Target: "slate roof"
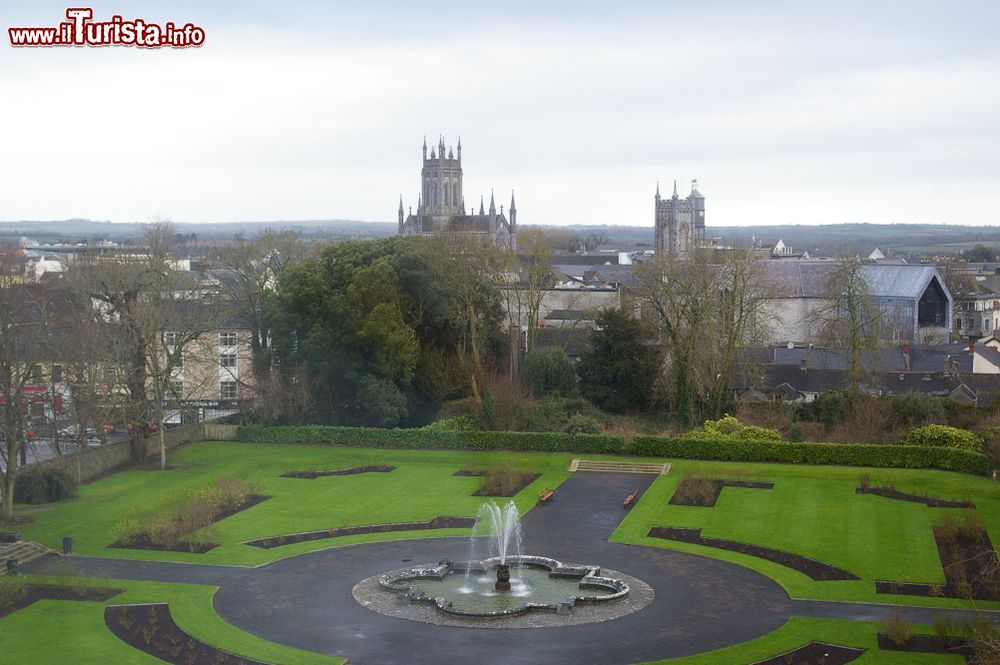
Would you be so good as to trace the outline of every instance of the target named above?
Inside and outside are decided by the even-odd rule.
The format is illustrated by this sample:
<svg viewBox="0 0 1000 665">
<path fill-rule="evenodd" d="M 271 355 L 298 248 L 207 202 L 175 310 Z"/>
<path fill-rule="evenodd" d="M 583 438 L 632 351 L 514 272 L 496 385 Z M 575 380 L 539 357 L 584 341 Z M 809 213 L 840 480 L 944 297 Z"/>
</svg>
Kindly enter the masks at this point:
<svg viewBox="0 0 1000 665">
<path fill-rule="evenodd" d="M 536 331 L 535 338 L 535 348 L 559 347 L 564 349 L 569 358 L 577 358 L 591 348 L 589 338 L 591 333 L 590 329 L 562 328 L 541 328 Z"/>
<path fill-rule="evenodd" d="M 947 294 L 943 279 L 934 266 L 914 264 L 864 264 L 861 269 L 872 295 L 878 297 L 909 298 L 920 299 L 931 280 L 936 277 Z M 784 297 L 805 298 L 828 298 L 828 282 L 839 267 L 836 261 L 805 261 L 783 260 L 779 261 L 769 261 L 763 264 L 770 280 L 780 288 Z"/>
</svg>

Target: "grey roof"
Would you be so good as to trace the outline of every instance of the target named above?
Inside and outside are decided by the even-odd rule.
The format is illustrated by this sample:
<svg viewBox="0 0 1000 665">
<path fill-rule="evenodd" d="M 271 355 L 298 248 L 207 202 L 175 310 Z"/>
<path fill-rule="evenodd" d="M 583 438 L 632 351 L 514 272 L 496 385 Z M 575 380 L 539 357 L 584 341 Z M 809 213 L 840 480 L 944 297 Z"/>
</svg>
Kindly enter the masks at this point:
<svg viewBox="0 0 1000 665">
<path fill-rule="evenodd" d="M 849 366 L 850 352 L 846 349 L 833 349 L 814 347 L 798 347 L 791 349 L 782 346 L 772 347 L 764 363 L 802 368 L 805 359 L 805 367 L 809 369 L 830 369 L 843 370 Z M 968 351 L 968 345 L 958 344 L 944 344 L 940 345 L 910 345 L 910 372 L 942 372 L 949 360 L 955 365 L 955 370 L 961 372 L 972 372 L 972 356 Z M 901 346 L 894 346 L 875 353 L 862 351 L 862 362 L 865 367 L 887 372 L 906 372 Z M 990 349 L 985 353 L 996 354 L 996 361 L 1000 367 L 1000 351 Z M 984 351 L 988 347 L 980 346 L 980 350 Z"/>
<path fill-rule="evenodd" d="M 619 284 L 629 286 L 633 286 L 638 283 L 634 276 L 634 265 L 626 266 L 600 266 L 584 272 L 584 281 L 591 283 L 596 282 L 610 284 Z"/>
<path fill-rule="evenodd" d="M 872 295 L 878 297 L 912 298 L 920 299 L 932 279 L 936 278 L 944 291 L 950 296 L 940 274 L 934 266 L 914 264 L 864 264 L 861 269 Z M 829 281 L 838 268 L 838 263 L 833 261 L 809 261 L 783 260 L 764 262 L 768 277 L 782 290 L 784 297 L 813 298 L 827 298 Z"/>
</svg>

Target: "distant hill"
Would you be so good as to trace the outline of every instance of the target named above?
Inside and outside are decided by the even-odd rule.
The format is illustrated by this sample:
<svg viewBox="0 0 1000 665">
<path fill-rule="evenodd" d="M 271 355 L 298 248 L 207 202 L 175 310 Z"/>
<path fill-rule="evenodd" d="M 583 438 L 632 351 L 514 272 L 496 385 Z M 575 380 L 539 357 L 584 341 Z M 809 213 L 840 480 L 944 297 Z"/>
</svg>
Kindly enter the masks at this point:
<svg viewBox="0 0 1000 665">
<path fill-rule="evenodd" d="M 1000 227 L 932 224 L 853 224 L 805 225 L 804 224 L 737 227 L 708 226 L 707 236 L 719 238 L 727 244 L 749 244 L 753 239 L 771 245 L 780 239 L 796 249 L 823 255 L 832 255 L 845 250 L 867 254 L 876 246 L 888 255 L 917 257 L 956 254 L 977 244 L 983 244 L 1000 248 Z M 397 223 L 334 219 L 330 220 L 283 220 L 238 222 L 174 223 L 179 233 L 195 234 L 199 240 L 225 240 L 238 233 L 251 234 L 268 228 L 295 230 L 310 238 L 368 238 L 389 236 L 396 232 Z M 114 239 L 135 238 L 141 234 L 142 223 L 116 223 L 83 219 L 52 221 L 0 221 L 0 236 L 7 237 L 25 235 L 40 239 Z M 608 244 L 635 247 L 653 247 L 654 234 L 652 226 L 577 225 L 563 226 L 541 225 L 538 227 L 571 231 L 583 237 L 596 235 L 608 238 Z"/>
</svg>

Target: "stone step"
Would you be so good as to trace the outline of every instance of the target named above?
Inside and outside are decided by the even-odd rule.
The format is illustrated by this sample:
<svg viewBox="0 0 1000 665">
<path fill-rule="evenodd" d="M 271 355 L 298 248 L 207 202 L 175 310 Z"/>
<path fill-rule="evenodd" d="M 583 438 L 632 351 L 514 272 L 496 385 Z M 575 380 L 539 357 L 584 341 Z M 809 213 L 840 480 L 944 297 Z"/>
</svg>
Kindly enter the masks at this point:
<svg viewBox="0 0 1000 665">
<path fill-rule="evenodd" d="M 20 567 L 39 558 L 52 554 L 57 554 L 55 551 L 38 543 L 30 541 L 19 541 L 19 542 L 7 547 L 0 549 L 0 573 L 5 573 L 6 569 L 6 561 L 10 559 L 14 559 Z"/>
<path fill-rule="evenodd" d="M 666 474 L 670 468 L 669 464 L 634 462 L 618 462 L 598 460 L 592 460 L 574 459 L 571 463 L 569 470 L 573 472 L 579 471 L 602 472 Z"/>
</svg>

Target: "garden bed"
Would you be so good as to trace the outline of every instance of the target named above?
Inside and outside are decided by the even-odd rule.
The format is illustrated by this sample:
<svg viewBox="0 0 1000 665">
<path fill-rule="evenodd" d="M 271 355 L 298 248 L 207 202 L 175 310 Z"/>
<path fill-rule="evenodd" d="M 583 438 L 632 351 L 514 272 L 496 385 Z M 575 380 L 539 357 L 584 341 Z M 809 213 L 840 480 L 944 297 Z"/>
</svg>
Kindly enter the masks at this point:
<svg viewBox="0 0 1000 665">
<path fill-rule="evenodd" d="M 475 518 L 467 517 L 439 516 L 425 522 L 394 523 L 346 527 L 317 531 L 281 535 L 248 541 L 243 544 L 260 548 L 267 549 L 295 543 L 346 536 L 399 531 L 405 531 L 452 528 L 472 528 L 475 524 Z"/>
<path fill-rule="evenodd" d="M 250 665 L 269 665 L 264 662 L 238 656 L 208 645 L 193 637 L 176 625 L 170 614 L 168 604 L 111 605 L 105 608 L 104 621 L 109 630 L 120 639 L 134 648 L 166 661 L 182 663 L 189 665 L 219 665 L 227 663 Z"/>
<path fill-rule="evenodd" d="M 701 537 L 701 529 L 692 528 L 652 527 L 647 536 L 707 546 L 741 553 L 765 559 L 793 569 L 804 574 L 817 581 L 854 580 L 860 579 L 850 572 L 825 563 L 780 550 L 752 544 L 729 540 Z"/>
<path fill-rule="evenodd" d="M 365 473 L 387 473 L 395 470 L 396 466 L 380 465 L 366 465 L 345 469 L 319 471 L 289 471 L 281 474 L 281 477 L 308 479 L 315 479 L 321 477 L 351 475 Z"/>
<path fill-rule="evenodd" d="M 482 479 L 479 489 L 472 493 L 472 496 L 511 497 L 515 496 L 526 487 L 542 476 L 540 473 L 504 468 L 497 469 L 462 469 L 452 474 L 453 476 L 470 477 L 478 477 Z"/>
<path fill-rule="evenodd" d="M 946 582 L 941 584 L 887 581 L 876 581 L 876 593 L 957 598 L 971 598 L 977 600 L 1000 600 L 1000 580 L 995 575 L 1000 566 L 996 553 L 987 533 L 981 530 L 977 538 L 970 538 L 959 535 L 948 537 L 941 527 L 934 527 L 934 535 Z"/>
<path fill-rule="evenodd" d="M 879 633 L 877 639 L 879 649 L 885 651 L 899 651 L 915 653 L 928 653 L 955 654 L 964 656 L 967 662 L 972 662 L 975 654 L 973 647 L 963 638 L 925 635 L 912 635 L 903 646 L 898 645 L 884 633 Z"/>
<path fill-rule="evenodd" d="M 728 487 L 736 487 L 773 490 L 774 482 L 704 478 L 692 478 L 688 477 L 681 480 L 669 502 L 672 505 L 678 505 L 704 507 L 711 507 L 715 506 L 723 488 Z"/>
<path fill-rule="evenodd" d="M 25 585 L 26 594 L 6 607 L 0 607 L 0 618 L 26 607 L 39 600 L 91 601 L 98 602 L 107 600 L 123 592 L 123 589 L 98 587 L 78 587 L 53 584 L 32 583 Z"/>
<path fill-rule="evenodd" d="M 826 665 L 842 665 L 854 661 L 865 653 L 865 649 L 847 647 L 819 642 L 812 642 L 796 649 L 764 660 L 754 662 L 750 665 L 813 665 L 819 663 Z"/>
<path fill-rule="evenodd" d="M 119 540 L 108 546 L 112 548 L 133 549 L 160 551 L 187 552 L 201 554 L 218 547 L 218 543 L 203 542 L 199 543 L 180 540 L 172 545 L 154 541 L 147 532 L 142 532 L 127 540 Z M 254 506 L 272 497 L 268 495 L 251 495 L 246 501 L 237 506 L 218 513 L 212 521 L 213 524 Z"/>
<path fill-rule="evenodd" d="M 975 508 L 975 504 L 969 501 L 961 500 L 952 500 L 926 495 L 921 495 L 903 492 L 893 488 L 883 487 L 859 487 L 854 491 L 858 494 L 871 494 L 881 496 L 886 498 L 921 503 L 925 504 L 929 507 L 944 508 Z"/>
</svg>

